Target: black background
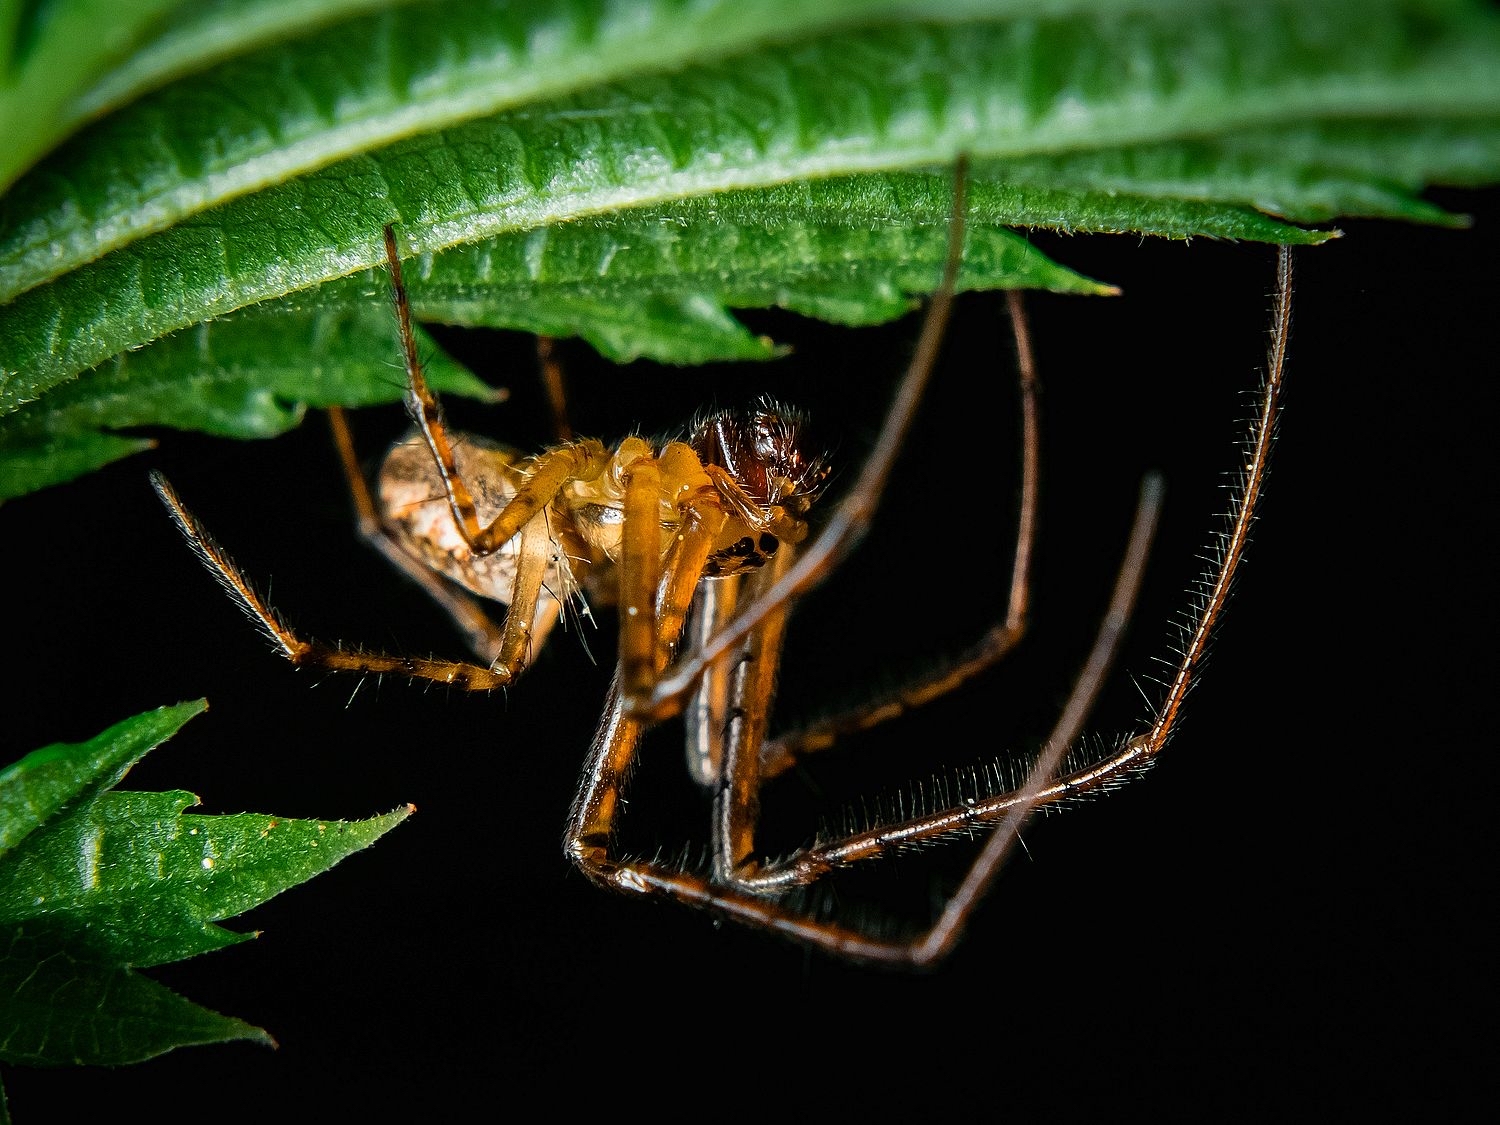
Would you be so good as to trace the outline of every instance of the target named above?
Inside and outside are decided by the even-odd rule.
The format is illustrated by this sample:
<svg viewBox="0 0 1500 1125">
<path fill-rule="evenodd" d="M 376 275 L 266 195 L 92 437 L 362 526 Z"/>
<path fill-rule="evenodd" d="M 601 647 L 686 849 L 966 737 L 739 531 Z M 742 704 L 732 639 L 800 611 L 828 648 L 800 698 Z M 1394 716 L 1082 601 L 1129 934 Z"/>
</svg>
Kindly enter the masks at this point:
<svg viewBox="0 0 1500 1125">
<path fill-rule="evenodd" d="M 1207 673 L 1163 762 L 1120 792 L 1035 825 L 953 958 L 927 977 L 862 970 L 684 909 L 617 898 L 593 888 L 562 859 L 560 833 L 608 676 L 572 636 L 557 636 L 508 699 L 366 683 L 295 671 L 272 654 L 183 546 L 145 479 L 157 466 L 299 630 L 394 651 L 461 655 L 461 643 L 429 604 L 357 540 L 321 418 L 278 440 L 244 445 L 164 432 L 158 450 L 0 510 L 8 651 L 4 759 L 49 742 L 82 740 L 128 714 L 203 695 L 212 707 L 133 771 L 131 787 L 193 789 L 207 811 L 355 819 L 414 801 L 419 814 L 368 851 L 232 923 L 260 940 L 151 973 L 194 1000 L 268 1028 L 281 1049 L 239 1044 L 183 1050 L 134 1068 L 4 1072 L 16 1121 L 62 1121 L 99 1106 L 153 1105 L 247 1122 L 318 1113 L 499 1112 L 520 1100 L 605 1113 L 636 1104 L 717 1112 L 725 1105 L 926 1107 L 929 1114 L 1133 1106 L 1326 1110 L 1364 1099 L 1458 1100 L 1493 1028 L 1477 918 L 1491 882 L 1481 766 L 1492 748 L 1494 341 L 1499 196 L 1452 192 L 1439 199 L 1478 218 L 1470 231 L 1350 222 L 1343 240 L 1301 252 L 1287 405 L 1262 522 Z M 1007 668 L 766 797 L 808 830 L 817 793 L 884 791 L 1045 734 L 1105 602 L 1142 472 L 1165 472 L 1169 503 L 1140 612 L 1092 728 L 1108 736 L 1137 727 L 1144 709 L 1130 677 L 1150 678 L 1210 537 L 1264 354 L 1274 253 L 1261 246 L 1036 235 L 1053 256 L 1125 290 L 1113 300 L 1035 295 L 1028 300 L 1045 390 L 1043 507 L 1032 635 Z M 795 615 L 783 677 L 783 714 L 802 717 L 954 651 L 1002 610 L 1014 513 L 1017 421 L 1002 298 L 961 299 L 942 365 L 876 528 L 852 560 Z M 749 320 L 797 349 L 778 364 L 683 371 L 605 365 L 579 344 L 565 345 L 575 424 L 586 434 L 668 431 L 701 406 L 770 391 L 809 409 L 848 480 L 917 335 L 917 317 L 875 330 L 836 330 L 775 313 Z M 444 343 L 512 397 L 499 407 L 452 406 L 458 421 L 530 448 L 549 436 L 528 339 L 448 333 Z M 628 813 L 632 842 L 675 844 L 704 824 L 667 736 L 650 746 Z M 902 862 L 870 884 L 875 894 L 927 896 L 934 873 Z M 394 407 L 357 419 L 370 459 L 404 426 Z M 591 649 L 607 665 L 613 622 L 603 613 Z"/>
</svg>

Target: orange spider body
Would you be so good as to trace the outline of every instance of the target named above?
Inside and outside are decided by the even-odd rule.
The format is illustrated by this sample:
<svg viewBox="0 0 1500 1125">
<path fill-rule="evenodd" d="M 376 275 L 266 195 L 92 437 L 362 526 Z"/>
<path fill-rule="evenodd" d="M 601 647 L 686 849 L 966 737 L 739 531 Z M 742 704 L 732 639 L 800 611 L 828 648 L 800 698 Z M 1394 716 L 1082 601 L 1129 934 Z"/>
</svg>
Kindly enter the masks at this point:
<svg viewBox="0 0 1500 1125">
<path fill-rule="evenodd" d="M 574 597 L 622 606 L 625 617 L 644 618 L 654 599 L 680 600 L 680 590 L 658 580 L 669 574 L 690 594 L 701 578 L 725 579 L 760 568 L 784 544 L 797 544 L 808 534 L 805 516 L 826 473 L 823 463 L 802 453 L 800 415 L 766 400 L 747 411 L 718 411 L 696 420 L 685 439 L 655 443 L 634 435 L 611 449 L 595 439 L 572 441 L 530 458 L 500 444 L 468 435 L 451 435 L 456 476 L 466 483 L 476 524 L 491 528 L 519 495 L 544 488 L 551 494 L 517 533 L 490 548 L 488 539 L 465 532 L 466 519 L 445 490 L 442 468 L 420 432 L 393 446 L 377 477 L 380 523 L 411 557 L 475 595 L 511 606 L 510 618 L 531 623 L 523 645 L 507 649 L 504 639 L 483 655 L 495 669 L 518 675 Z M 676 643 L 676 622 L 656 629 L 655 655 Z"/>
</svg>

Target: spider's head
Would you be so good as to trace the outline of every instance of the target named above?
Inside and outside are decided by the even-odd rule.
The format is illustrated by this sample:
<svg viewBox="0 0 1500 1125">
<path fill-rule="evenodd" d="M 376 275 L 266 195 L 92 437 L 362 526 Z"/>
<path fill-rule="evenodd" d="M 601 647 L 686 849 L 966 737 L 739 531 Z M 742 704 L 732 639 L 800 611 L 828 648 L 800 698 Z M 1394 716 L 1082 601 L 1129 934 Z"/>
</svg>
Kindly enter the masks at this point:
<svg viewBox="0 0 1500 1125">
<path fill-rule="evenodd" d="M 798 518 L 805 516 L 829 472 L 822 457 L 810 456 L 804 451 L 805 415 L 793 408 L 764 396 L 746 410 L 719 410 L 701 417 L 694 423 L 688 441 L 703 463 L 722 466 L 751 499 L 767 511 L 779 505 Z"/>
<path fill-rule="evenodd" d="M 805 518 L 829 472 L 824 458 L 808 455 L 804 449 L 805 417 L 801 412 L 764 397 L 745 410 L 720 410 L 700 417 L 693 425 L 687 441 L 703 463 L 721 467 L 763 516 L 759 523 L 770 531 L 752 537 L 733 535 L 734 542 L 718 552 L 709 573 L 732 574 L 762 564 L 780 541 L 799 542 L 807 533 Z"/>
</svg>

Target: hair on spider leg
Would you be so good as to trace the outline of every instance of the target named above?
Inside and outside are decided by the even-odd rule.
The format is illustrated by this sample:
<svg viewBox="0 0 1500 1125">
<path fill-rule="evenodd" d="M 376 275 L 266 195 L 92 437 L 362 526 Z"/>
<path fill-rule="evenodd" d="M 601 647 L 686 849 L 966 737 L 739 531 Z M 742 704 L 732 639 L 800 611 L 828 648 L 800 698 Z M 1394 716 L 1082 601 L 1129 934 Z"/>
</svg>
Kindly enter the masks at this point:
<svg viewBox="0 0 1500 1125">
<path fill-rule="evenodd" d="M 1197 558 L 1201 565 L 1187 585 L 1187 605 L 1176 604 L 1169 620 L 1170 638 L 1166 646 L 1176 659 L 1152 658 L 1168 671 L 1157 681 L 1158 698 L 1147 705 L 1154 739 L 1161 730 L 1156 752 L 1181 725 L 1176 712 L 1201 681 L 1223 622 L 1223 612 L 1243 578 L 1242 565 L 1261 510 L 1262 497 L 1270 472 L 1271 453 L 1279 435 L 1284 397 L 1283 382 L 1292 318 L 1292 264 L 1289 250 L 1283 248 L 1278 255 L 1278 283 L 1273 295 L 1271 338 L 1260 385 L 1255 391 L 1240 391 L 1240 401 L 1253 407 L 1237 428 L 1234 443 L 1239 462 L 1223 475 L 1218 488 L 1228 496 L 1228 506 L 1213 518 L 1214 526 Z"/>
<path fill-rule="evenodd" d="M 991 799 L 1022 790 L 1040 758 L 1040 747 L 1028 751 L 1000 753 L 970 763 L 938 768 L 924 781 L 916 779 L 863 793 L 852 800 L 818 801 L 817 825 L 810 842 L 813 847 L 962 806 L 973 807 Z M 1061 776 L 1080 775 L 1120 752 L 1126 740 L 1087 733 L 1068 750 L 1056 772 Z M 1037 809 L 1039 816 L 1047 817 L 1093 801 L 1105 793 L 1114 792 L 1151 768 L 1154 758 L 1115 773 L 1089 789 L 1067 794 Z M 989 830 L 977 823 L 956 823 L 945 833 L 896 850 L 896 855 L 925 855 L 928 843 L 980 840 Z M 929 866 L 938 871 L 967 865 L 962 855 L 944 859 L 934 856 Z M 809 841 L 785 844 L 787 855 Z M 769 852 L 776 837 L 769 834 L 765 844 Z"/>
</svg>

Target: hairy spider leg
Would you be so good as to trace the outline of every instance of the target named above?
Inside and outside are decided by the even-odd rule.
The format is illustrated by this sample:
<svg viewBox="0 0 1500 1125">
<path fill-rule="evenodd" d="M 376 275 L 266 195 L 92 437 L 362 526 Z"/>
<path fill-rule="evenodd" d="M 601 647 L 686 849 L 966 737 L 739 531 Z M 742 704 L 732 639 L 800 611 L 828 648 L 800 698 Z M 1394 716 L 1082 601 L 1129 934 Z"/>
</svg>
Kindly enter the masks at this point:
<svg viewBox="0 0 1500 1125">
<path fill-rule="evenodd" d="M 1242 560 L 1265 479 L 1283 387 L 1291 315 L 1292 273 L 1290 250 L 1280 248 L 1269 359 L 1259 407 L 1246 441 L 1247 455 L 1215 572 L 1170 686 L 1147 731 L 1126 740 L 1111 755 L 1067 776 L 1056 776 L 1104 680 L 1137 595 L 1161 501 L 1161 481 L 1148 476 L 1107 615 L 1062 714 L 1025 783 L 1016 791 L 807 848 L 780 863 L 759 867 L 753 857 L 753 828 L 757 809 L 760 742 L 772 692 L 786 598 L 776 598 L 796 564 L 777 577 L 751 605 L 765 608 L 747 635 L 739 639 L 729 713 L 750 720 L 726 730 L 725 780 L 714 801 L 714 860 L 708 876 L 613 853 L 615 821 L 634 754 L 647 723 L 633 714 L 615 684 L 590 752 L 584 783 L 574 804 L 564 850 L 594 881 L 617 890 L 669 898 L 855 960 L 919 968 L 935 965 L 950 952 L 1017 841 L 1021 827 L 1037 807 L 1093 790 L 1155 759 L 1167 743 Z M 786 908 L 776 894 L 813 881 L 834 869 L 996 823 L 983 848 L 930 927 L 908 940 L 887 940 Z"/>
<path fill-rule="evenodd" d="M 1250 537 L 1273 446 L 1283 387 L 1292 311 L 1293 272 L 1290 248 L 1278 248 L 1277 276 L 1267 369 L 1257 412 L 1251 424 L 1238 492 L 1230 508 L 1230 525 L 1221 544 L 1220 562 L 1166 695 L 1156 711 L 1149 730 L 1126 741 L 1114 755 L 1082 772 L 1055 782 L 1051 781 L 1084 721 L 1089 700 L 1080 700 L 1076 691 L 1059 724 L 1063 737 L 1054 734 L 1016 797 L 1016 802 L 992 836 L 931 929 L 912 949 L 912 961 L 926 965 L 942 958 L 955 945 L 970 914 L 1004 863 L 1027 817 L 1039 806 L 1075 792 L 1085 792 L 1155 759 L 1166 745 L 1188 691 L 1203 660 L 1213 628 L 1224 609 Z M 1047 790 L 1070 789 L 1051 797 Z"/>
<path fill-rule="evenodd" d="M 1008 656 L 1026 634 L 1030 596 L 1030 569 L 1036 535 L 1040 438 L 1038 378 L 1021 294 L 1013 289 L 1005 294 L 1017 352 L 1022 427 L 1021 456 L 1021 485 L 1016 540 L 1006 614 L 969 647 L 946 665 L 902 683 L 854 708 L 823 717 L 805 727 L 778 735 L 763 744 L 759 772 L 765 781 L 791 769 L 801 757 L 833 746 L 842 738 L 890 720 L 953 691 Z"/>
<path fill-rule="evenodd" d="M 470 690 L 487 691 L 503 687 L 513 679 L 510 671 L 471 663 L 398 656 L 342 649 L 298 638 L 260 597 L 237 566 L 186 507 L 174 489 L 161 473 L 152 471 L 150 481 L 190 545 L 231 596 L 291 663 L 298 666 L 315 666 L 337 671 L 371 674 L 398 674 L 411 679 L 426 680 Z"/>
<path fill-rule="evenodd" d="M 358 466 L 345 415 L 338 408 L 330 412 L 330 421 L 362 534 L 443 606 L 466 633 L 472 648 L 486 659 L 487 665 L 346 650 L 299 639 L 259 596 L 237 566 L 192 515 L 166 479 L 153 472 L 152 483 L 192 547 L 225 588 L 291 663 L 366 674 L 392 673 L 485 692 L 510 684 L 531 658 L 542 586 L 553 552 L 545 510 L 565 482 L 602 466 L 605 451 L 597 442 L 578 442 L 558 447 L 535 458 L 506 506 L 487 527 L 480 527 L 473 497 L 458 472 L 456 455 L 443 424 L 440 404 L 426 383 L 417 351 L 408 300 L 393 230 L 387 226 L 384 237 L 400 340 L 408 378 L 407 404 L 433 456 L 459 531 L 476 554 L 490 553 L 519 535 L 509 611 L 498 629 L 481 609 L 400 548 L 388 535 Z"/>
<path fill-rule="evenodd" d="M 483 600 L 439 576 L 430 566 L 401 547 L 382 518 L 357 455 L 346 411 L 338 404 L 327 408 L 327 416 L 340 464 L 355 508 L 357 527 L 361 537 L 428 594 L 463 633 L 472 652 L 491 665 L 498 659 L 501 649 L 502 628 L 484 607 Z M 555 440 L 560 444 L 573 443 L 576 436 L 568 416 L 565 375 L 556 354 L 556 340 L 541 334 L 536 339 L 538 367 L 551 411 Z M 388 261 L 391 247 L 387 245 Z"/>
<path fill-rule="evenodd" d="M 712 865 L 708 875 L 614 853 L 615 826 L 639 740 L 649 724 L 631 717 L 615 682 L 589 755 L 584 783 L 573 805 L 564 851 L 592 880 L 617 891 L 664 897 L 855 960 L 913 967 L 931 966 L 948 953 L 1007 853 L 1021 819 L 1037 806 L 1086 791 L 1107 779 L 1098 770 L 1049 782 L 1045 753 L 1023 789 L 804 849 L 779 863 L 762 866 L 754 859 L 754 831 L 760 805 L 758 764 L 772 697 L 787 608 L 785 602 L 766 614 L 733 656 L 730 720 L 725 729 L 724 776 L 714 796 Z M 1017 820 L 1014 832 L 993 834 L 932 928 L 908 940 L 887 940 L 783 906 L 777 897 L 813 882 L 832 870 L 977 830 L 1002 818 Z M 1160 480 L 1148 477 L 1108 613 L 1057 726 L 1047 741 L 1048 750 L 1071 745 L 1105 677 L 1138 592 L 1160 506 Z"/>
<path fill-rule="evenodd" d="M 628 533 L 622 558 L 622 665 L 629 676 L 648 684 L 670 657 L 678 643 L 694 593 L 726 517 L 716 491 L 688 446 L 670 442 L 660 457 L 640 456 L 628 467 L 624 527 Z M 299 638 L 258 594 L 240 569 L 192 514 L 163 475 L 153 472 L 150 480 L 189 543 L 231 596 L 292 664 L 371 674 L 391 673 L 476 691 L 487 691 L 508 685 L 524 666 L 525 653 L 505 650 L 506 637 L 519 635 L 521 645 L 529 642 L 530 626 L 517 633 L 502 629 L 500 659 L 492 666 L 456 661 L 418 658 L 337 648 Z M 552 541 L 543 512 L 522 527 L 509 617 L 516 617 L 518 606 L 536 606 L 550 554 Z M 681 524 L 664 557 L 661 549 L 657 518 L 663 464 L 676 480 L 684 477 L 684 466 L 698 467 L 699 485 L 680 502 Z M 430 572 L 405 556 L 400 547 L 378 531 L 374 539 L 397 564 L 428 587 Z M 356 487 L 356 507 L 372 503 L 361 481 Z"/>
</svg>

